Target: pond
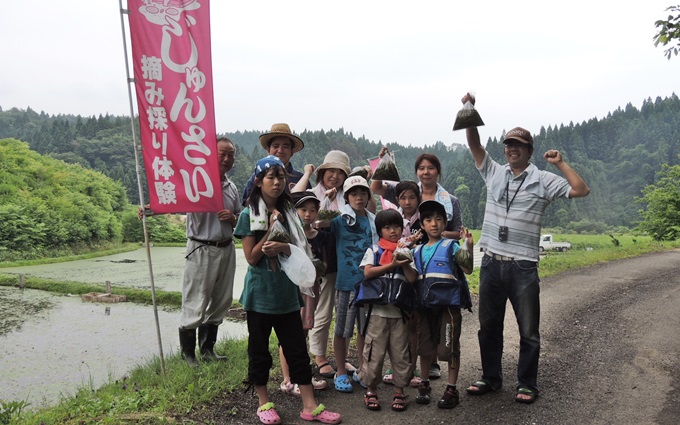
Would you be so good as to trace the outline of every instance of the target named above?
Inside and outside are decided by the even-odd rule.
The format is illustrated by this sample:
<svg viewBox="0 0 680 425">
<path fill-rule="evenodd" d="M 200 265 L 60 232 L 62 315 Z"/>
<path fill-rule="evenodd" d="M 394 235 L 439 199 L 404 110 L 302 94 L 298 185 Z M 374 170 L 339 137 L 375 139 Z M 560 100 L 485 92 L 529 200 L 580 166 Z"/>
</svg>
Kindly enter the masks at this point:
<svg viewBox="0 0 680 425">
<path fill-rule="evenodd" d="M 80 387 L 95 388 L 111 380 L 119 379 L 135 366 L 145 363 L 160 353 L 153 308 L 131 303 L 91 303 L 81 301 L 80 296 L 64 296 L 42 291 L 0 287 L 0 399 L 7 401 L 29 401 L 32 408 L 55 404 L 61 395 L 73 395 Z M 108 280 L 112 283 L 114 294 L 116 286 L 150 287 L 146 248 L 131 252 L 86 260 L 36 266 L 0 269 L 0 273 L 23 274 L 40 277 L 85 282 L 103 283 Z M 151 254 L 156 288 L 168 291 L 180 291 L 185 248 L 151 248 Z M 158 314 L 164 355 L 174 354 L 178 349 L 177 332 L 180 314 L 178 309 L 159 310 Z M 219 329 L 219 338 L 243 338 L 247 333 L 245 322 L 226 321 Z M 236 300 L 240 295 L 247 266 L 241 250 L 237 250 L 237 269 L 234 294 Z"/>
</svg>

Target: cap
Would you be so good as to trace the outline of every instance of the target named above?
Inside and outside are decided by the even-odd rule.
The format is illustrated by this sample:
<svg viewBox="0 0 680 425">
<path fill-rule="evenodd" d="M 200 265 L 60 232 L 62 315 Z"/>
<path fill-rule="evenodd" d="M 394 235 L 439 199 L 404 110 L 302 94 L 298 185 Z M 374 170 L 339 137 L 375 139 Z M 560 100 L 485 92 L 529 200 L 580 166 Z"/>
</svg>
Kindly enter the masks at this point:
<svg viewBox="0 0 680 425">
<path fill-rule="evenodd" d="M 353 188 L 358 186 L 365 187 L 370 193 L 370 187 L 367 182 L 363 177 L 359 176 L 351 176 L 346 179 L 343 185 L 343 191 L 345 195 Z"/>
<path fill-rule="evenodd" d="M 310 200 L 317 202 L 317 207 L 320 203 L 320 201 L 313 192 L 309 191 L 303 191 L 301 192 L 295 192 L 291 193 L 291 195 L 295 208 L 299 207 L 306 202 Z"/>
<path fill-rule="evenodd" d="M 508 140 L 513 139 L 529 145 L 533 147 L 534 142 L 531 133 L 527 130 L 521 127 L 515 127 L 506 133 L 503 143 L 507 142 Z"/>
</svg>

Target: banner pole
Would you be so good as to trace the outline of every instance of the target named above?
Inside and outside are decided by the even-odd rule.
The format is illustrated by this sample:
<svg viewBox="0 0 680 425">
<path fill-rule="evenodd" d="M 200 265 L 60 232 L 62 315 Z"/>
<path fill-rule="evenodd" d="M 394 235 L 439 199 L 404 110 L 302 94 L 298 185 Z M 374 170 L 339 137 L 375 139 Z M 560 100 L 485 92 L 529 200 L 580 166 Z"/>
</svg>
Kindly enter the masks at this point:
<svg viewBox="0 0 680 425">
<path fill-rule="evenodd" d="M 134 78 L 130 78 L 130 70 L 128 58 L 124 20 L 124 15 L 130 12 L 123 8 L 122 0 L 119 0 L 121 26 L 126 72 L 130 114 L 131 131 L 132 137 L 135 160 L 135 167 L 137 179 L 140 205 L 140 207 L 144 212 L 144 199 L 142 183 L 142 173 L 140 165 L 138 152 L 141 150 L 136 138 L 134 112 L 131 86 L 134 82 Z M 162 374 L 166 374 L 162 342 L 160 328 L 152 263 L 148 231 L 146 214 L 142 214 L 144 241 L 146 249 L 151 288 L 153 310 L 154 314 L 158 344 L 161 369 Z"/>
</svg>

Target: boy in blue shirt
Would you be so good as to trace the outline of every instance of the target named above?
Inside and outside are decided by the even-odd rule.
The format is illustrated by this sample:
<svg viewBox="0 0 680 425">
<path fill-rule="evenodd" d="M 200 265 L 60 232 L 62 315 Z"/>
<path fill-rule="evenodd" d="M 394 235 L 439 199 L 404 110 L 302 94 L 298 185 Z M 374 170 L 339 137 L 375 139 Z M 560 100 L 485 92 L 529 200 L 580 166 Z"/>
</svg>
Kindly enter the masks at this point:
<svg viewBox="0 0 680 425">
<path fill-rule="evenodd" d="M 444 393 L 438 404 L 438 408 L 451 409 L 459 403 L 459 394 L 456 387 L 460 362 L 461 308 L 471 309 L 471 301 L 468 285 L 463 273 L 470 274 L 473 268 L 464 268 L 456 262 L 454 256 L 460 248 L 457 241 L 441 237 L 447 224 L 445 207 L 437 201 L 429 200 L 421 203 L 418 209 L 420 217 L 421 229 L 428 235 L 428 242 L 414 249 L 414 260 L 419 276 L 418 287 L 419 299 L 422 303 L 420 312 L 418 350 L 420 357 L 421 377 L 427 377 L 432 361 L 437 359 L 448 363 L 448 384 Z M 423 379 L 419 385 L 416 404 L 429 404 L 431 389 L 428 379 Z M 472 256 L 473 244 L 473 236 L 466 229 L 462 229 L 463 236 L 467 237 L 468 250 Z"/>
<path fill-rule="evenodd" d="M 352 393 L 353 388 L 345 366 L 347 350 L 349 342 L 353 335 L 355 321 L 358 316 L 358 306 L 354 303 L 355 291 L 355 285 L 362 280 L 364 274 L 360 266 L 365 253 L 371 246 L 378 243 L 378 239 L 375 227 L 375 215 L 366 209 L 371 195 L 368 183 L 362 176 L 351 176 L 345 180 L 343 187 L 344 196 L 346 204 L 340 210 L 341 214 L 330 222 L 330 231 L 336 236 L 337 268 L 336 290 L 335 299 L 336 319 L 333 343 L 333 348 L 336 362 L 337 372 L 334 378 L 335 390 L 342 392 Z M 357 339 L 357 350 L 359 358 L 359 371 L 362 365 L 363 339 L 359 332 Z M 318 226 L 323 227 L 324 223 Z"/>
</svg>

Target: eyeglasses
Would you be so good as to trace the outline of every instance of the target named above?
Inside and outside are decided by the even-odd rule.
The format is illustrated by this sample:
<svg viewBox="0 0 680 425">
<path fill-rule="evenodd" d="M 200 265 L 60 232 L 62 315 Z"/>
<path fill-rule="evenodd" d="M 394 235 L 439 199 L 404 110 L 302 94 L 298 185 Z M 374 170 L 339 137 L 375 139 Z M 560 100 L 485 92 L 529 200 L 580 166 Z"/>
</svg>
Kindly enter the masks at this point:
<svg viewBox="0 0 680 425">
<path fill-rule="evenodd" d="M 509 141 L 504 143 L 505 150 L 506 149 L 518 148 L 526 146 L 529 146 L 524 143 L 516 141 Z"/>
</svg>

